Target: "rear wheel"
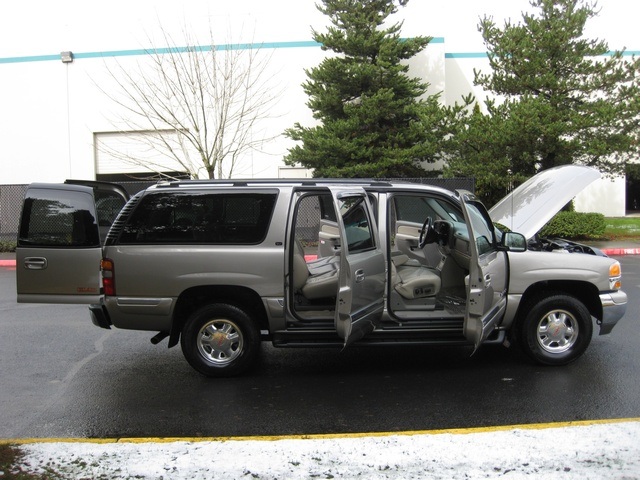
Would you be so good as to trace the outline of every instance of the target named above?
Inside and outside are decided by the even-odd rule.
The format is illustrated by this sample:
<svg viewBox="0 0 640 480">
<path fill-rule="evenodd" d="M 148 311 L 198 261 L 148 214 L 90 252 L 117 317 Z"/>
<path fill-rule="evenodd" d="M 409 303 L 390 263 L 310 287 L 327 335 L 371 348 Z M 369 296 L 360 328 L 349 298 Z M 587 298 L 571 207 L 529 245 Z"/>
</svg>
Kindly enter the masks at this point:
<svg viewBox="0 0 640 480">
<path fill-rule="evenodd" d="M 573 296 L 561 294 L 549 294 L 538 297 L 527 305 L 526 311 L 528 312 L 521 323 L 517 332 L 518 342 L 526 354 L 536 362 L 547 365 L 563 365 L 574 361 L 584 353 L 590 343 L 593 331 L 593 326 L 591 316 L 585 305 Z"/>
<path fill-rule="evenodd" d="M 199 372 L 209 377 L 223 377 L 237 375 L 248 369 L 256 358 L 260 345 L 260 338 L 258 329 L 249 315 L 238 307 L 226 304 L 212 304 L 199 309 L 190 316 L 183 327 L 181 338 L 181 346 L 183 354 L 190 365 Z"/>
</svg>

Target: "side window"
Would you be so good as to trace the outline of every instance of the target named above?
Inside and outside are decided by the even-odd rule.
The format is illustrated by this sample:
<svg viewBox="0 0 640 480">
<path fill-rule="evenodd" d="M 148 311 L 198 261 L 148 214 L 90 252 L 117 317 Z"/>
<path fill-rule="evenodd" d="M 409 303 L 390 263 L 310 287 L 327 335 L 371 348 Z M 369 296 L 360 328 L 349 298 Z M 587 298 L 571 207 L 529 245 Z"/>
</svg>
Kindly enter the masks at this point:
<svg viewBox="0 0 640 480">
<path fill-rule="evenodd" d="M 348 251 L 351 254 L 368 250 L 375 247 L 372 225 L 367 213 L 366 205 L 363 197 L 349 197 L 344 199 L 339 200 L 339 207 L 345 228 L 346 239 Z"/>
<path fill-rule="evenodd" d="M 94 247 L 100 245 L 97 222 L 93 214 L 94 208 L 92 196 L 85 193 L 59 190 L 34 189 L 29 191 L 24 201 L 18 239 L 18 244 L 22 246 L 53 247 Z"/>
<path fill-rule="evenodd" d="M 335 209 L 332 196 L 328 193 L 307 192 L 303 194 L 296 206 L 294 221 L 294 234 L 297 252 L 305 255 L 307 259 L 331 257 L 337 254 L 341 247 L 340 236 Z"/>
<path fill-rule="evenodd" d="M 318 198 L 320 215 L 320 219 L 335 222 L 337 222 L 335 211 L 332 198 L 330 195 L 321 195 L 316 198 Z"/>
<path fill-rule="evenodd" d="M 394 197 L 395 201 L 395 208 L 397 220 L 401 221 L 405 221 L 422 224 L 429 215 L 435 220 L 437 217 L 436 212 L 428 204 L 425 197 L 410 195 L 398 195 Z"/>
<path fill-rule="evenodd" d="M 124 226 L 120 238 L 120 243 L 129 244 L 182 244 L 189 243 L 212 244 L 258 244 L 265 238 L 273 211 L 277 195 L 273 193 L 177 193 L 161 192 L 147 195 L 143 197 Z"/>
<path fill-rule="evenodd" d="M 495 250 L 495 246 L 494 231 L 490 223 L 488 224 L 481 212 L 474 203 L 468 202 L 466 205 L 475 239 L 477 250 L 479 255 Z"/>
<path fill-rule="evenodd" d="M 433 196 L 415 195 L 395 195 L 394 199 L 396 216 L 398 221 L 405 221 L 422 224 L 428 216 L 435 220 L 440 219 L 459 222 L 464 221 L 461 212 L 451 204 L 442 199 Z"/>
<path fill-rule="evenodd" d="M 104 227 L 109 227 L 115 220 L 118 214 L 127 201 L 122 196 L 115 192 L 99 190 L 96 190 L 94 194 L 95 195 L 96 213 L 97 213 L 99 226 Z"/>
<path fill-rule="evenodd" d="M 320 242 L 319 235 L 322 220 L 326 220 L 336 222 L 336 217 L 332 197 L 327 194 L 321 195 L 307 194 L 298 202 L 295 219 L 295 234 L 296 240 L 301 242 L 306 245 L 315 246 Z"/>
</svg>

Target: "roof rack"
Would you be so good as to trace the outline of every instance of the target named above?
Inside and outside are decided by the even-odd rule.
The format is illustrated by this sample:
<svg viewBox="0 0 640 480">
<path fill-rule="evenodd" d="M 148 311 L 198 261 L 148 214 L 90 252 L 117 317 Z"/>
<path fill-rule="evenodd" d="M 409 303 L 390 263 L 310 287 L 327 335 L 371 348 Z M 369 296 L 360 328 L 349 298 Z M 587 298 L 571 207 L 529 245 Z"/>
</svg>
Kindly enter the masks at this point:
<svg viewBox="0 0 640 480">
<path fill-rule="evenodd" d="M 156 184 L 156 188 L 171 188 L 193 186 L 202 186 L 211 185 L 237 187 L 246 187 L 252 185 L 285 185 L 318 186 L 336 184 L 346 184 L 376 186 L 392 186 L 391 182 L 387 181 L 372 179 L 368 179 L 348 178 L 344 179 L 338 178 L 296 179 L 274 179 L 204 179 L 168 181 Z"/>
</svg>

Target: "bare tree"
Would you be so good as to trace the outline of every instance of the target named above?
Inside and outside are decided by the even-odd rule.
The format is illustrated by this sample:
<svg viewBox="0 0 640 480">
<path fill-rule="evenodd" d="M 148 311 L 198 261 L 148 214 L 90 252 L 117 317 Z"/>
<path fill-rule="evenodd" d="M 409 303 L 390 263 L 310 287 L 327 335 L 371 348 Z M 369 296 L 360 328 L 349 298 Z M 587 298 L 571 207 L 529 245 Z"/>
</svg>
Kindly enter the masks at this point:
<svg viewBox="0 0 640 480">
<path fill-rule="evenodd" d="M 269 134 L 263 127 L 269 123 L 263 121 L 272 117 L 271 108 L 281 93 L 269 85 L 270 76 L 266 72 L 271 57 L 270 53 L 251 44 L 233 44 L 215 45 L 211 31 L 209 45 L 200 45 L 186 33 L 181 47 L 165 30 L 161 30 L 167 47 L 150 49 L 134 70 L 119 63 L 116 68 L 107 68 L 120 91 L 104 93 L 122 108 L 117 127 L 118 131 L 127 134 L 161 156 L 157 161 L 136 157 L 126 153 L 113 151 L 108 152 L 126 161 L 160 173 L 163 165 L 162 157 L 178 163 L 192 178 L 223 178 L 232 176 L 242 156 L 251 150 L 260 150 L 263 144 L 275 138 L 280 134 Z"/>
</svg>

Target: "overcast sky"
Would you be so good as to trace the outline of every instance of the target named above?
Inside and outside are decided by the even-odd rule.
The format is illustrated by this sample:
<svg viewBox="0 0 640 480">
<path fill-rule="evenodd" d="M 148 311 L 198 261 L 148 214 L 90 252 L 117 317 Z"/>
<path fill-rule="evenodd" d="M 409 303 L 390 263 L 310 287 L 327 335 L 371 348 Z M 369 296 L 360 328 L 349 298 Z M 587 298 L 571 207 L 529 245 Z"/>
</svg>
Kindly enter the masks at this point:
<svg viewBox="0 0 640 480">
<path fill-rule="evenodd" d="M 164 0 L 112 0 L 108 2 L 27 0 L 16 2 L 4 2 L 0 16 L 0 58 L 52 54 L 65 50 L 81 52 L 135 49 L 148 46 L 148 40 L 158 36 L 158 26 L 162 25 L 179 35 L 183 26 L 207 39 L 206 29 L 211 25 L 220 32 L 221 39 L 232 37 L 234 41 L 274 42 L 310 40 L 311 25 L 321 30 L 327 19 L 315 9 L 315 0 L 190 0 L 186 1 Z M 403 35 L 427 35 L 445 38 L 445 49 L 448 53 L 484 51 L 482 40 L 477 30 L 478 20 L 485 15 L 492 16 L 500 26 L 507 17 L 519 22 L 523 10 L 531 10 L 528 0 L 410 0 L 406 8 L 401 8 L 394 20 L 404 20 Z M 602 0 L 600 17 L 590 20 L 586 34 L 591 38 L 605 39 L 612 49 L 640 50 L 640 39 L 636 37 L 637 22 L 640 17 L 640 3 L 626 0 Z"/>
</svg>

